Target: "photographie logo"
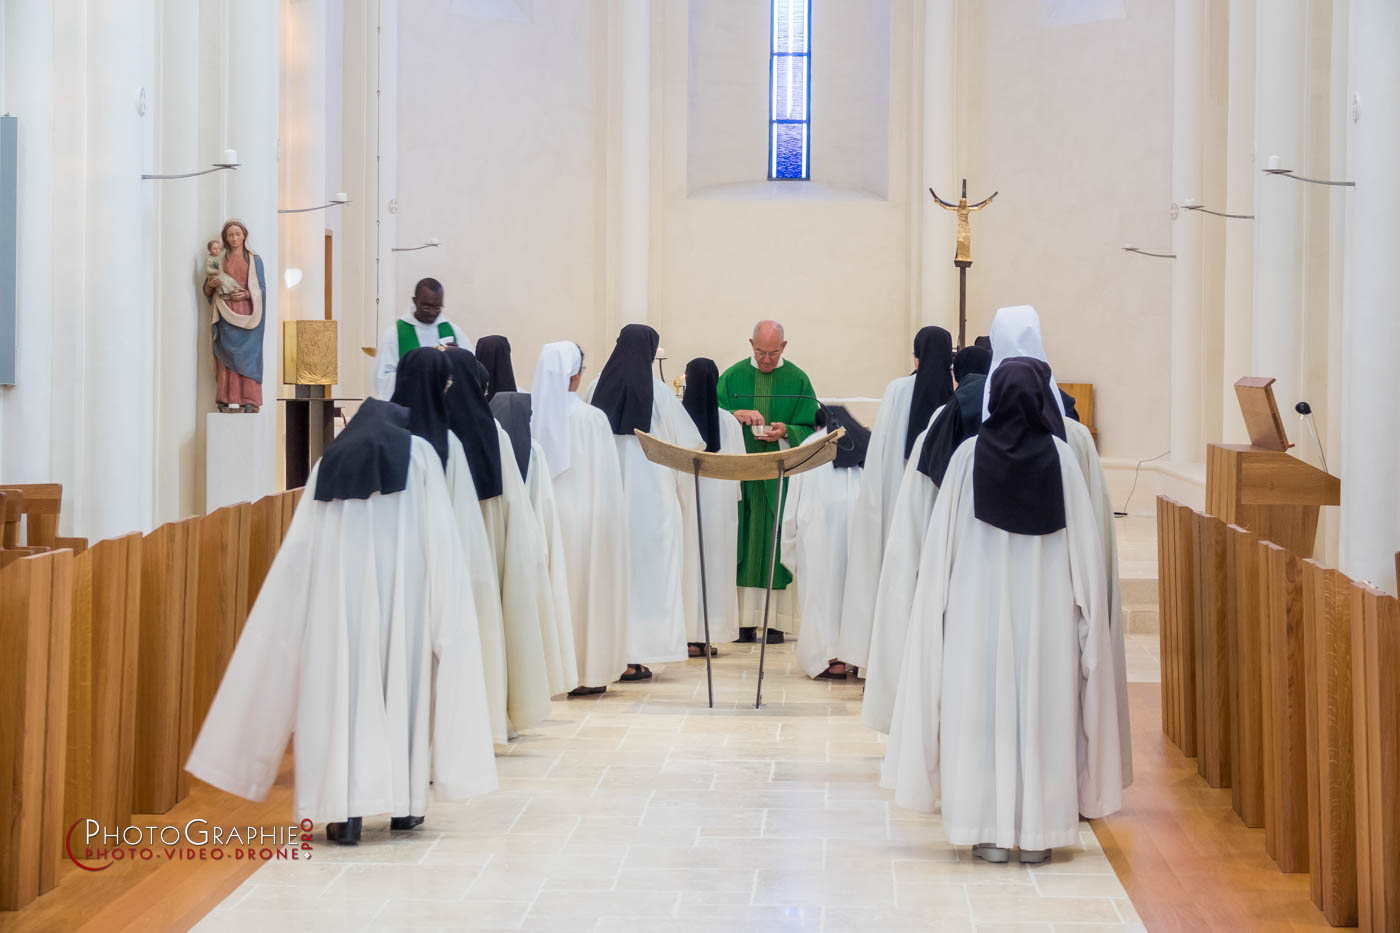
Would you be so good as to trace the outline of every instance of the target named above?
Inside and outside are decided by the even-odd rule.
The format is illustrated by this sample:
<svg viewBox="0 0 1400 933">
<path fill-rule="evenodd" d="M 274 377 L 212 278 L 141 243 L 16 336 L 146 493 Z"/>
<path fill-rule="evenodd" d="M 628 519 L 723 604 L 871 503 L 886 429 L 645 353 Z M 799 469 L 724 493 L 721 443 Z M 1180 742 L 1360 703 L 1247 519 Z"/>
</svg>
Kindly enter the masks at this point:
<svg viewBox="0 0 1400 933">
<path fill-rule="evenodd" d="M 236 826 L 214 825 L 202 818 L 194 818 L 182 824 L 105 826 L 96 819 L 75 820 L 66 833 L 65 849 L 70 861 L 85 871 L 103 871 L 122 861 L 150 861 L 161 859 L 172 861 L 245 861 L 308 860 L 312 857 L 314 824 L 309 818 L 293 824 L 276 824 L 268 826 Z"/>
</svg>

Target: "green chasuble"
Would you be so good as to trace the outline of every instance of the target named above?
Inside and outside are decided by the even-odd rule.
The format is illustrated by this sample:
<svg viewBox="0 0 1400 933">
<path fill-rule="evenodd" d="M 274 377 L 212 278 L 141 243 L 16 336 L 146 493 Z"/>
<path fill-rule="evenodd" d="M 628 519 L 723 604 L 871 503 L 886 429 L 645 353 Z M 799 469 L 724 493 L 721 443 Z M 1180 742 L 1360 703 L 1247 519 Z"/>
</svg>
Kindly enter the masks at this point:
<svg viewBox="0 0 1400 933">
<path fill-rule="evenodd" d="M 789 446 L 798 446 L 813 433 L 818 406 L 813 388 L 806 374 L 791 362 L 785 361 L 771 373 L 761 373 L 749 358 L 730 366 L 721 376 L 717 385 L 718 404 L 729 411 L 752 409 L 763 413 L 766 423 L 780 422 L 788 425 L 787 442 Z M 777 513 L 777 480 L 742 482 L 739 525 L 739 557 L 737 585 L 747 587 L 767 587 L 768 561 Z M 746 448 L 749 453 L 766 452 L 779 449 L 779 443 L 754 439 L 750 426 L 743 426 Z M 792 579 L 791 574 L 780 563 L 774 576 L 774 589 L 785 589 Z M 769 395 L 800 395 L 808 398 L 760 398 Z"/>
<path fill-rule="evenodd" d="M 397 323 L 397 336 L 400 359 L 412 350 L 420 348 L 420 344 L 415 327 L 412 323 L 400 319 Z M 438 322 L 437 329 L 439 340 L 451 339 L 455 342 L 456 335 L 450 322 L 443 320 Z"/>
</svg>

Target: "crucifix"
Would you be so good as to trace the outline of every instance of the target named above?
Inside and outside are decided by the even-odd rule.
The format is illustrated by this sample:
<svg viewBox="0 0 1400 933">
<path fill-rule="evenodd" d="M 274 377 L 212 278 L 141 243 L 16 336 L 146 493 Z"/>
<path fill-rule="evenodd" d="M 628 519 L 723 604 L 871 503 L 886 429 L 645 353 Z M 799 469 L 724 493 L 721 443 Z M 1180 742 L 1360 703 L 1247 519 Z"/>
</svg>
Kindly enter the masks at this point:
<svg viewBox="0 0 1400 933">
<path fill-rule="evenodd" d="M 956 249 L 953 263 L 959 270 L 959 315 L 958 348 L 966 347 L 966 277 L 968 268 L 972 265 L 971 248 L 970 213 L 982 210 L 992 202 L 999 192 L 994 191 L 992 195 L 975 204 L 969 205 L 967 198 L 967 180 L 962 179 L 961 196 L 956 204 L 941 199 L 931 187 L 929 191 L 936 204 L 946 210 L 955 212 L 957 216 L 956 239 Z"/>
</svg>

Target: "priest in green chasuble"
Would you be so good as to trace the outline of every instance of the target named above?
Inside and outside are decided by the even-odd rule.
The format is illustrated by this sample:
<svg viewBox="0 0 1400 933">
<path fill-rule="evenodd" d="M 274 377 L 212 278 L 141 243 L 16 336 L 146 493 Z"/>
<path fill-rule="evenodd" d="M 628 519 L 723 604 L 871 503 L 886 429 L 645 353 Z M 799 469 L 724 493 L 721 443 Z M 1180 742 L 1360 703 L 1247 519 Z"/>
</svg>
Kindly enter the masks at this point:
<svg viewBox="0 0 1400 933">
<path fill-rule="evenodd" d="M 751 454 L 800 445 L 813 433 L 819 406 L 811 382 L 799 367 L 781 358 L 787 345 L 781 323 L 763 320 L 756 325 L 751 340 L 752 356 L 729 367 L 718 379 L 717 394 L 719 405 L 733 413 L 743 426 L 746 449 Z M 737 582 L 740 588 L 741 641 L 753 641 L 755 627 L 762 624 L 763 593 L 768 581 L 770 552 L 779 505 L 777 480 L 743 482 L 740 507 Z M 770 641 L 781 642 L 783 631 L 794 631 L 796 604 L 787 591 L 794 578 L 780 562 L 774 577 L 774 612 L 770 617 Z"/>
</svg>

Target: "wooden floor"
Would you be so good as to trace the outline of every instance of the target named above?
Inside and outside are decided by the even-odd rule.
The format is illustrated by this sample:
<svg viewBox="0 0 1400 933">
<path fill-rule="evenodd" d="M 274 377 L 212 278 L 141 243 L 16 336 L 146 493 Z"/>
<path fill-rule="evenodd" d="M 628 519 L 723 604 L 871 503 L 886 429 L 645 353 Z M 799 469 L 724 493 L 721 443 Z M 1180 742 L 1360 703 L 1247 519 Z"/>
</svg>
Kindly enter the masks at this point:
<svg viewBox="0 0 1400 933">
<path fill-rule="evenodd" d="M 1154 684 L 1132 684 L 1136 780 L 1119 815 L 1094 823 L 1099 840 L 1149 930 L 1330 930 L 1309 899 L 1307 875 L 1282 875 L 1264 852 L 1263 831 L 1244 828 L 1231 810 L 1229 790 L 1211 790 L 1196 776 L 1194 760 L 1185 759 L 1160 733 L 1160 688 Z M 244 881 L 261 862 L 176 862 L 119 863 L 97 874 L 69 865 L 57 888 L 17 913 L 0 913 L 0 930 L 186 930 Z M 290 818 L 291 780 L 290 755 L 267 802 L 253 804 L 197 784 L 189 799 L 163 818 L 134 818 L 136 825 L 178 823 L 197 816 L 227 825 L 272 825 Z"/>
<path fill-rule="evenodd" d="M 1186 759 L 1161 731 L 1160 685 L 1129 684 L 1133 720 L 1135 780 L 1118 815 L 1093 823 L 1101 844 L 1148 930 L 1332 930 L 1310 900 L 1308 874 L 1282 874 L 1265 852 L 1263 829 L 1247 829 L 1232 812 L 1230 789 L 1211 789 L 1197 776 L 1195 759 Z"/>
<path fill-rule="evenodd" d="M 0 912 L 0 931 L 160 931 L 189 929 L 264 863 L 229 860 L 197 862 L 155 860 L 144 862 L 115 862 L 101 872 L 86 871 L 64 860 L 58 886 L 18 912 Z M 223 826 L 274 826 L 290 822 L 292 807 L 292 758 L 289 752 L 267 800 L 257 804 L 224 793 L 195 780 L 188 798 L 168 813 L 158 816 L 133 815 L 132 826 L 181 825 L 194 818 Z"/>
</svg>

